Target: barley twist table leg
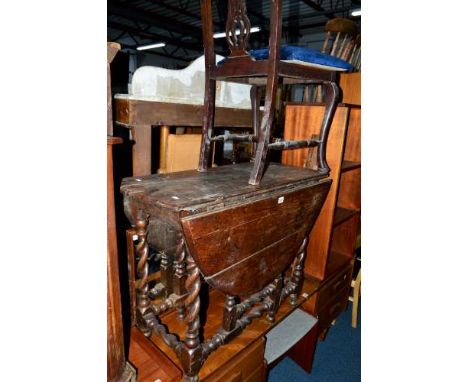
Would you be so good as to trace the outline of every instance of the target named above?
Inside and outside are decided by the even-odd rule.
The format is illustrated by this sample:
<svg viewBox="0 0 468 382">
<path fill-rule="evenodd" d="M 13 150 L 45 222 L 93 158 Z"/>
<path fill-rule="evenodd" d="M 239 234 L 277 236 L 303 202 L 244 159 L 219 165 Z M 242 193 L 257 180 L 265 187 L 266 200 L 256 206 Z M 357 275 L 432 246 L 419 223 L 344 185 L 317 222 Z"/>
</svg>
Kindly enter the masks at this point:
<svg viewBox="0 0 468 382">
<path fill-rule="evenodd" d="M 144 314 L 149 310 L 150 303 L 148 281 L 148 259 L 149 249 L 147 241 L 147 228 L 148 222 L 146 217 L 137 220 L 135 225 L 136 233 L 138 237 L 138 242 L 136 246 L 136 254 L 138 259 L 137 268 L 137 275 L 139 279 L 139 283 L 137 289 L 137 325 L 145 336 L 150 336 L 151 331 L 147 326 L 143 318 Z"/>
<path fill-rule="evenodd" d="M 307 245 L 308 243 L 308 237 L 306 236 L 303 241 L 296 257 L 293 268 L 291 280 L 295 284 L 294 289 L 290 296 L 290 305 L 297 305 L 298 294 L 301 292 L 303 283 L 304 276 L 303 267 Z"/>
<path fill-rule="evenodd" d="M 200 303 L 199 293 L 201 288 L 200 272 L 193 259 L 189 253 L 186 254 L 187 272 L 186 288 L 188 295 L 185 302 L 185 320 L 187 324 L 187 329 L 185 341 L 181 353 L 181 359 L 184 371 L 184 381 L 189 382 L 196 382 L 199 380 L 198 373 L 203 363 L 203 355 L 199 337 L 200 321 L 199 317 Z"/>
</svg>

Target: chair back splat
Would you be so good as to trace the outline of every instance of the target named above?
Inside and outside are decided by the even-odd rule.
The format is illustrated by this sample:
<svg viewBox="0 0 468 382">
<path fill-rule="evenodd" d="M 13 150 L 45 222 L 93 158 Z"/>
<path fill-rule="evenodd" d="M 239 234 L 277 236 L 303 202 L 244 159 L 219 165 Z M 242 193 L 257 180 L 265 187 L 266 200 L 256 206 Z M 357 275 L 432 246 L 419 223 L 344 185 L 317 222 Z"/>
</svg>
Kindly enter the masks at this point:
<svg viewBox="0 0 468 382">
<path fill-rule="evenodd" d="M 230 81 L 253 85 L 251 93 L 253 110 L 254 134 L 246 137 L 235 136 L 222 138 L 253 142 L 256 148 L 254 162 L 249 181 L 250 185 L 259 185 L 266 169 L 268 150 L 273 149 L 280 150 L 310 147 L 319 147 L 316 151 L 318 167 L 316 171 L 318 176 L 328 177 L 329 171 L 325 156 L 328 133 L 339 99 L 339 89 L 337 85 L 337 71 L 347 70 L 329 63 L 327 56 L 309 58 L 313 56 L 306 49 L 280 45 L 282 32 L 282 0 L 271 0 L 270 32 L 267 56 L 255 59 L 253 54 L 260 51 L 248 52 L 251 23 L 248 17 L 245 0 L 228 0 L 226 28 L 226 38 L 230 53 L 226 59 L 216 64 L 214 48 L 213 29 L 212 0 L 201 0 L 201 8 L 205 62 L 206 69 L 203 126 L 203 136 L 200 153 L 198 171 L 204 172 L 209 168 L 213 142 L 221 139 L 212 136 L 214 124 L 216 81 Z M 320 84 L 324 87 L 326 109 L 319 137 L 300 141 L 285 141 L 272 138 L 272 132 L 276 109 L 275 100 L 279 81 L 285 84 L 309 83 Z M 258 92 L 258 86 L 265 86 L 265 97 L 263 114 L 260 119 Z M 348 45 L 334 47 L 343 55 L 352 54 Z"/>
</svg>

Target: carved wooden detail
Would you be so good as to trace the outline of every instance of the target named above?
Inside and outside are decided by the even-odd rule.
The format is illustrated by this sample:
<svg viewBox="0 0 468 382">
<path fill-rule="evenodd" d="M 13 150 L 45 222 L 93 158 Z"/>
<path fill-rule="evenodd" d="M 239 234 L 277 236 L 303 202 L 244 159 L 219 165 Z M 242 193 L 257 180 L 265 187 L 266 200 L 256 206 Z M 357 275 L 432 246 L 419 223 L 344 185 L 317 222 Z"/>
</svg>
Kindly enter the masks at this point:
<svg viewBox="0 0 468 382">
<path fill-rule="evenodd" d="M 137 275 L 140 281 L 136 292 L 136 297 L 137 301 L 136 304 L 138 312 L 137 319 L 137 325 L 147 337 L 152 333 L 145 324 L 144 320 L 141 319 L 145 314 L 149 308 L 150 304 L 148 278 L 148 257 L 149 249 L 147 241 L 147 228 L 148 222 L 146 216 L 141 216 L 136 222 L 135 230 L 138 237 L 138 242 L 136 246 L 137 266 Z"/>
<path fill-rule="evenodd" d="M 259 292 L 253 294 L 239 301 L 238 296 L 226 295 L 222 328 L 213 336 L 201 344 L 200 337 L 200 292 L 202 280 L 199 269 L 187 248 L 183 237 L 179 243 L 176 251 L 174 281 L 174 291 L 182 287 L 178 284 L 181 278 L 186 281 L 180 294 L 172 293 L 167 297 L 160 297 L 151 300 L 148 289 L 148 266 L 147 219 L 141 218 L 136 220 L 135 229 L 138 239 L 136 246 L 138 286 L 137 291 L 137 321 L 139 329 L 148 337 L 154 332 L 160 336 L 166 344 L 172 348 L 180 359 L 184 369 L 184 382 L 198 382 L 198 374 L 204 362 L 213 351 L 235 338 L 255 319 L 266 313 L 268 320 L 274 321 L 276 313 L 281 303 L 289 296 L 293 299 L 299 293 L 302 286 L 303 278 L 302 265 L 307 241 L 307 237 L 303 240 L 291 268 L 291 277 L 284 277 L 281 273 L 272 282 Z M 167 328 L 161 321 L 159 316 L 170 309 L 179 309 L 179 316 L 183 311 L 183 318 L 187 326 L 185 338 L 182 342 L 176 335 L 169 332 Z"/>
<path fill-rule="evenodd" d="M 293 306 L 297 304 L 298 295 L 302 288 L 303 280 L 304 276 L 303 267 L 307 245 L 308 243 L 308 236 L 303 241 L 295 260 L 293 264 L 292 277 L 291 275 L 292 282 L 294 285 L 294 289 L 290 296 L 290 302 Z"/>
<path fill-rule="evenodd" d="M 245 0 L 229 0 L 228 5 L 228 12 L 225 31 L 226 33 L 226 39 L 231 52 L 231 56 L 245 56 L 249 55 L 246 51 L 250 34 L 251 24 L 247 14 Z"/>
</svg>

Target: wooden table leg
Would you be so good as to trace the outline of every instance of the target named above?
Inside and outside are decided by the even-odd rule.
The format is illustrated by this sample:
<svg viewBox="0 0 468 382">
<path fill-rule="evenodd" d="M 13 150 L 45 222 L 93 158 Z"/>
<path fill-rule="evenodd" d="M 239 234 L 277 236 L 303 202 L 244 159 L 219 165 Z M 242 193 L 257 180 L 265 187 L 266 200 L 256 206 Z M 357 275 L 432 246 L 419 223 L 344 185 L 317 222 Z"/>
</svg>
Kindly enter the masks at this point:
<svg viewBox="0 0 468 382">
<path fill-rule="evenodd" d="M 358 309 L 359 301 L 360 290 L 361 280 L 361 270 L 359 270 L 359 272 L 354 283 L 353 294 L 352 316 L 352 326 L 353 328 L 357 328 Z"/>
<path fill-rule="evenodd" d="M 167 148 L 169 133 L 169 126 L 165 125 L 164 125 L 160 127 L 160 163 L 159 167 L 158 172 L 159 173 L 163 174 L 167 172 Z"/>
<path fill-rule="evenodd" d="M 133 176 L 138 176 L 151 175 L 151 125 L 138 125 L 132 127 L 132 137 L 134 141 L 134 144 L 132 148 Z"/>
</svg>

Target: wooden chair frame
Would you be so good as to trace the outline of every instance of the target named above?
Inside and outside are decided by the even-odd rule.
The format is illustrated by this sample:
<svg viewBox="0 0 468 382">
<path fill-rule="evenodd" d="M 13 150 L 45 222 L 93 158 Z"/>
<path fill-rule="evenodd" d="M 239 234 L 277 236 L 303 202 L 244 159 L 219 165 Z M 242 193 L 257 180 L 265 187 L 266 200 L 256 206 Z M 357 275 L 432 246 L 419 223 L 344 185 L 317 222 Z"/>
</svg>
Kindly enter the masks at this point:
<svg viewBox="0 0 468 382">
<path fill-rule="evenodd" d="M 252 185 L 259 185 L 266 167 L 268 150 L 279 150 L 317 147 L 317 170 L 325 176 L 329 175 L 329 168 L 326 162 L 326 144 L 329 130 L 340 96 L 336 72 L 316 68 L 280 60 L 280 47 L 282 27 L 281 13 L 282 7 L 282 0 L 271 0 L 270 32 L 269 41 L 269 58 L 265 60 L 254 60 L 247 52 L 251 24 L 247 15 L 245 0 L 228 0 L 228 12 L 226 24 L 226 38 L 230 51 L 228 58 L 220 65 L 215 64 L 212 11 L 212 0 L 201 0 L 201 8 L 206 74 L 204 106 L 203 132 L 198 170 L 203 172 L 208 169 L 211 156 L 212 143 L 219 140 L 248 141 L 256 143 L 256 151 L 254 165 L 248 183 Z M 325 90 L 325 99 L 326 109 L 319 137 L 298 141 L 287 141 L 281 140 L 272 142 L 272 129 L 275 113 L 275 99 L 279 82 L 284 84 L 305 83 L 322 84 Z M 251 95 L 254 115 L 254 134 L 250 135 L 212 136 L 214 123 L 216 80 L 232 81 L 254 85 Z M 261 122 L 259 121 L 258 94 L 255 86 L 266 86 L 264 110 Z"/>
</svg>

